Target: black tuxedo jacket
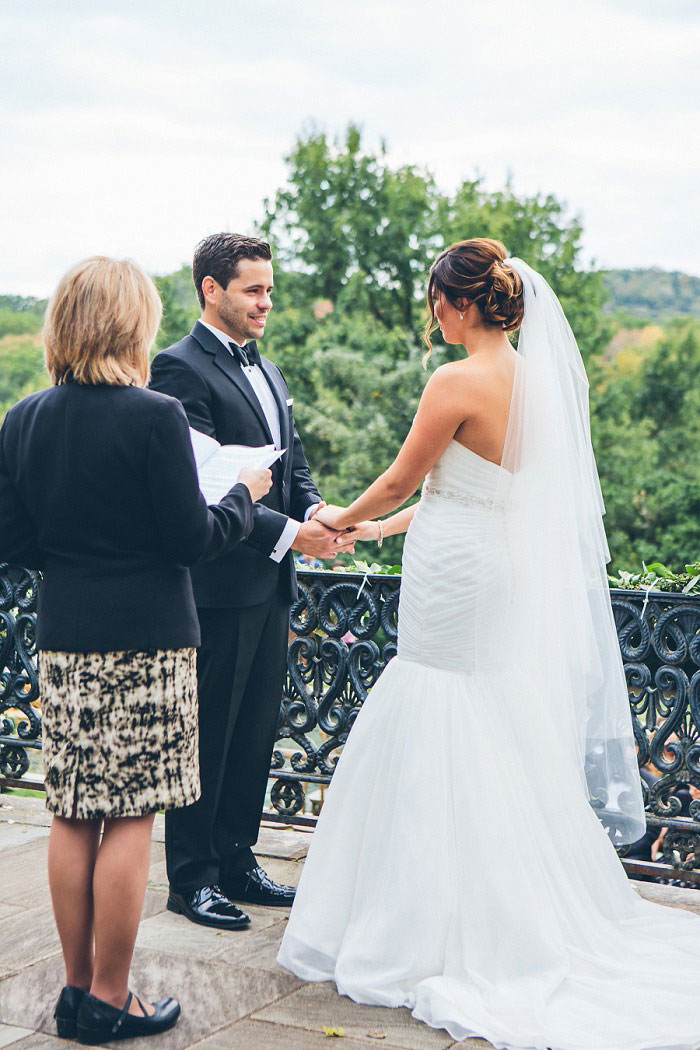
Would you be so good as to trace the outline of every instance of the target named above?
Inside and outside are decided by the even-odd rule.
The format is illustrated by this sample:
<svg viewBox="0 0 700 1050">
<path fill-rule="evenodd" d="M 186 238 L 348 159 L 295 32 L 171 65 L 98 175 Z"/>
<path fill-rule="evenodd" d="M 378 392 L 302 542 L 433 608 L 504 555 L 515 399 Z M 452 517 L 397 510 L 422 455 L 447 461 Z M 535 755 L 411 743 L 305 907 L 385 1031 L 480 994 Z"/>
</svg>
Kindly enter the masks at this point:
<svg viewBox="0 0 700 1050">
<path fill-rule="evenodd" d="M 307 510 L 321 498 L 312 480 L 299 437 L 294 426 L 291 398 L 282 371 L 272 362 L 262 356 L 262 369 L 276 400 L 280 418 L 281 446 L 288 451 L 272 466 L 273 484 L 269 493 L 254 505 L 252 533 L 237 548 L 207 564 L 194 567 L 191 572 L 196 604 L 202 608 L 247 607 L 264 602 L 277 590 L 285 602 L 296 598 L 296 580 L 291 551 L 278 564 L 270 556 L 290 516 L 302 522 Z M 219 443 L 258 446 L 273 442 L 263 410 L 240 364 L 214 334 L 200 322 L 196 322 L 190 334 L 155 357 L 151 369 L 151 388 L 180 399 L 192 428 L 214 437 Z"/>
<path fill-rule="evenodd" d="M 188 568 L 201 558 L 214 557 L 243 539 L 252 529 L 253 504 L 246 486 L 236 484 L 217 507 L 208 508 L 199 486 L 186 417 L 178 400 L 135 387 L 79 384 L 71 381 L 30 395 L 9 410 L 0 432 L 0 559 L 44 571 L 37 620 L 37 644 L 40 649 L 78 651 L 181 648 L 199 645 L 200 631 Z"/>
</svg>

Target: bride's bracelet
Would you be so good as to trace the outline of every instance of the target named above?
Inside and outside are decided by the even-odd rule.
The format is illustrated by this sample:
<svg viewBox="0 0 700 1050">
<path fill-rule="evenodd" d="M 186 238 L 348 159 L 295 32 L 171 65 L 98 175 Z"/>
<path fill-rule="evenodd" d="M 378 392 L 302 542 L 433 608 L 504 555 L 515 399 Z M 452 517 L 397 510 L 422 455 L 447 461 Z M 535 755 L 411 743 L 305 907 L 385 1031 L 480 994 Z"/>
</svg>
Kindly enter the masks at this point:
<svg viewBox="0 0 700 1050">
<path fill-rule="evenodd" d="M 383 524 L 381 520 L 378 520 L 377 524 L 378 524 L 379 533 L 377 541 L 378 549 L 382 547 L 384 537 L 383 532 Z"/>
</svg>

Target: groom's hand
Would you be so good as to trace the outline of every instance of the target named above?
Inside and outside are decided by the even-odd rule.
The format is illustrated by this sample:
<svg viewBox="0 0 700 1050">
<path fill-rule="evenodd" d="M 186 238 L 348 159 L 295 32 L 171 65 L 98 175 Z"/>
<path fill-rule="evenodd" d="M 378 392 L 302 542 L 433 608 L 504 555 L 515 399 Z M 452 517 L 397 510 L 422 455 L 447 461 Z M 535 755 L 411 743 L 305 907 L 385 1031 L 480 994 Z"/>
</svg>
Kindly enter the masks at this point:
<svg viewBox="0 0 700 1050">
<path fill-rule="evenodd" d="M 338 537 L 345 534 L 347 531 L 343 522 L 343 517 L 346 512 L 346 508 L 334 505 L 325 505 L 317 515 L 316 520 L 322 522 L 325 526 L 338 533 Z"/>
<path fill-rule="evenodd" d="M 325 526 L 314 517 L 301 524 L 292 547 L 303 554 L 324 559 L 333 559 L 340 553 L 354 553 L 354 539 L 353 534 L 341 534 L 336 531 Z"/>
<path fill-rule="evenodd" d="M 327 506 L 325 501 L 322 500 L 317 503 L 313 505 L 307 513 L 306 520 L 311 520 L 318 512 L 318 511 Z"/>
</svg>

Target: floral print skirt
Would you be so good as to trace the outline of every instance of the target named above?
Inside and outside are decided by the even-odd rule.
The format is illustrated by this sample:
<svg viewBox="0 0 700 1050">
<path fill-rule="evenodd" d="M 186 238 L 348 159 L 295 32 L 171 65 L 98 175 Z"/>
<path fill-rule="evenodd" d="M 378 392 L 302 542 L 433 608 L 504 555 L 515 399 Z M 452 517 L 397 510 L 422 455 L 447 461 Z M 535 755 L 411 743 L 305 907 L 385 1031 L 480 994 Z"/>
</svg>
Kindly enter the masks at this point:
<svg viewBox="0 0 700 1050">
<path fill-rule="evenodd" d="M 196 663 L 195 648 L 171 650 L 138 650 L 84 653 L 39 651 L 46 808 L 56 815 L 81 819 L 140 816 L 165 808 L 184 807 L 200 797 Z"/>
</svg>

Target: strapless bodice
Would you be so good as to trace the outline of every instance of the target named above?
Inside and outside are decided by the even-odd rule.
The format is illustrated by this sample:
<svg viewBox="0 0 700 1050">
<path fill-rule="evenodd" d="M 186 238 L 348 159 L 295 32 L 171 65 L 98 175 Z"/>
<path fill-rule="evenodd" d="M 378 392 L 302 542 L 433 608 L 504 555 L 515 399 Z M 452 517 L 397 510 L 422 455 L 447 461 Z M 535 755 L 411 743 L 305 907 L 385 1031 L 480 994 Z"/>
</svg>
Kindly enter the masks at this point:
<svg viewBox="0 0 700 1050">
<path fill-rule="evenodd" d="M 425 480 L 422 497 L 406 537 L 404 548 L 399 616 L 398 649 L 400 656 L 430 665 L 462 672 L 476 669 L 476 652 L 490 656 L 488 633 L 509 589 L 510 564 L 506 523 L 512 478 L 505 470 L 452 440 Z"/>
<path fill-rule="evenodd" d="M 512 479 L 501 466 L 482 457 L 453 439 L 424 480 L 423 496 L 436 496 L 453 503 L 477 507 L 481 505 L 487 509 L 506 509 Z"/>
</svg>

